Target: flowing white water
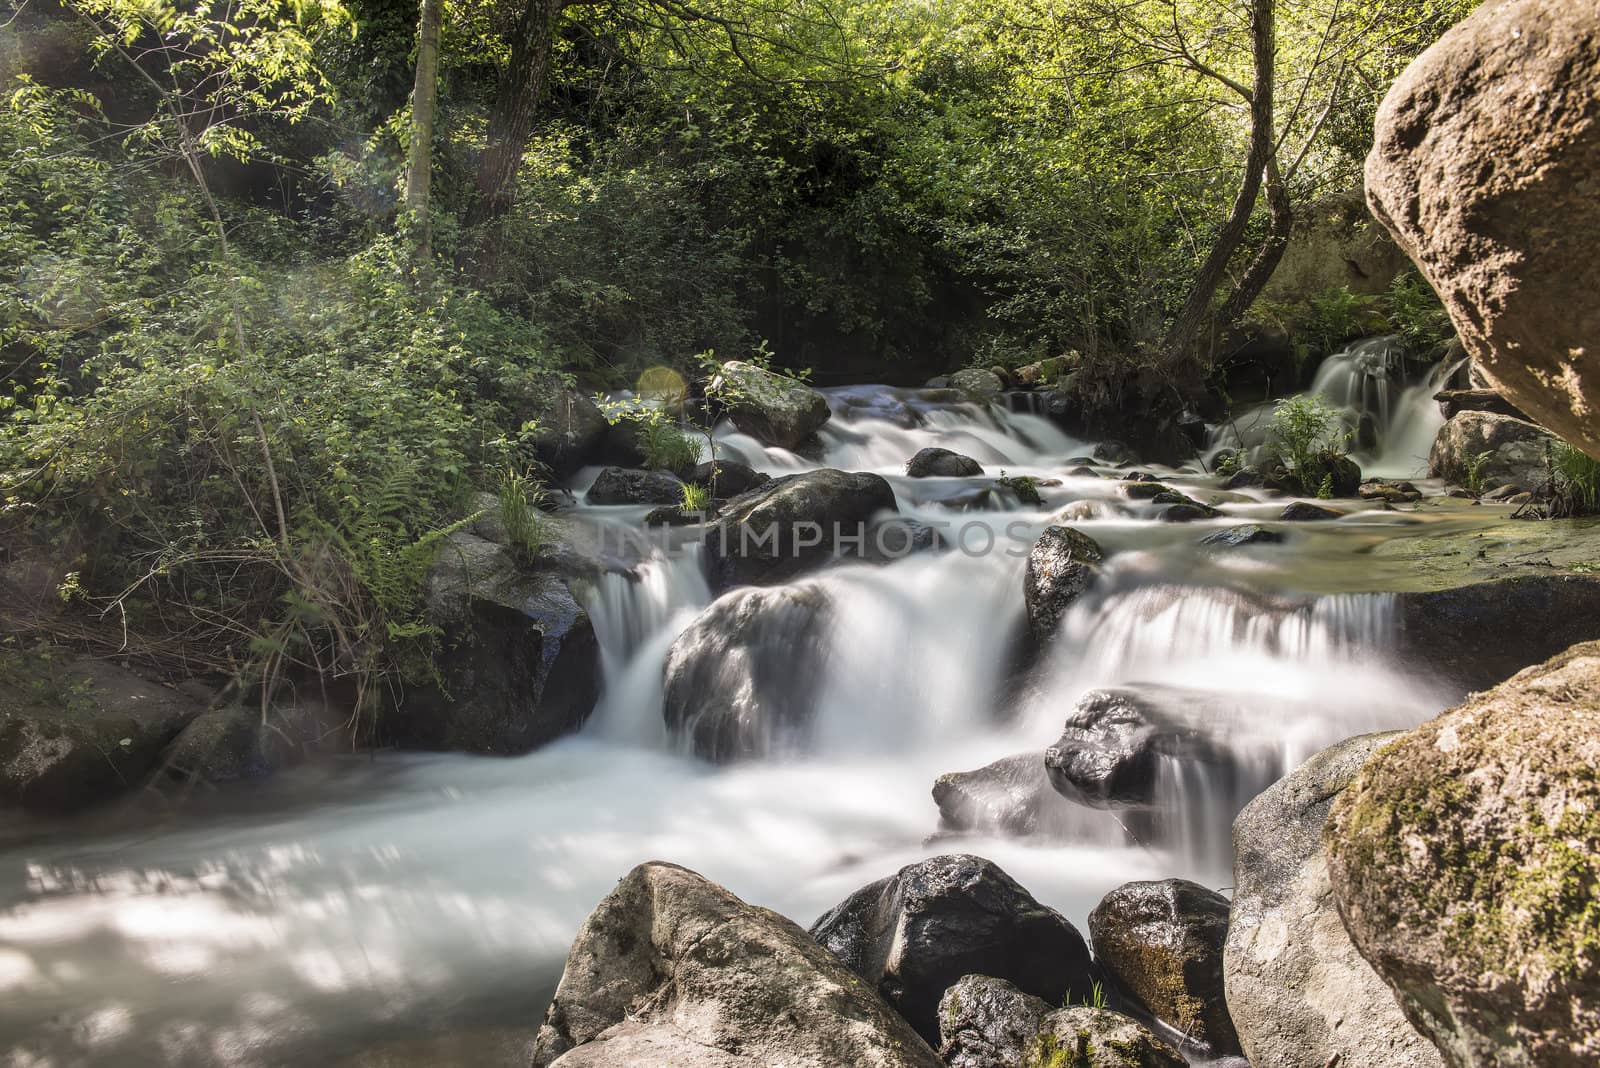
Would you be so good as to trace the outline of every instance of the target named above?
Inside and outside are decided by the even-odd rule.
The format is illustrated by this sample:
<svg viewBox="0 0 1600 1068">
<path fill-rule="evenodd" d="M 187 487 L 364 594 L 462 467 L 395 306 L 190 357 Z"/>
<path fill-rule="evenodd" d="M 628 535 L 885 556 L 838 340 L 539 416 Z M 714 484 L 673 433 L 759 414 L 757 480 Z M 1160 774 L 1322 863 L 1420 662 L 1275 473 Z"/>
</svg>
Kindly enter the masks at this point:
<svg viewBox="0 0 1600 1068">
<path fill-rule="evenodd" d="M 217 809 L 131 830 L 70 829 L 8 850 L 0 884 L 0 1064 L 39 1068 L 83 1064 L 253 1065 L 367 1063 L 340 1058 L 428 1033 L 536 1026 L 577 924 L 629 866 L 654 857 L 680 862 L 806 924 L 855 888 L 917 858 L 951 850 L 984 854 L 1078 923 L 1103 893 L 1129 879 L 1179 875 L 1228 884 L 1228 821 L 1250 795 L 1321 747 L 1354 733 L 1418 722 L 1447 702 L 1385 666 L 1390 604 L 1383 595 L 1317 595 L 1292 545 L 1218 559 L 1193 547 L 1201 532 L 1258 515 L 1266 505 L 1243 496 L 1223 504 L 1235 518 L 1193 525 L 1153 522 L 1154 505 L 1125 499 L 1116 481 L 1064 475 L 1088 449 L 1040 417 L 950 400 L 949 394 L 862 387 L 830 392 L 834 412 L 815 459 L 761 446 L 724 426 L 718 450 L 776 473 L 825 465 L 884 472 L 908 516 L 945 524 L 950 550 L 876 566 L 848 565 L 805 578 L 830 600 L 809 749 L 780 759 L 718 769 L 684 754 L 662 725 L 662 664 L 675 637 L 711 603 L 696 549 L 659 547 L 629 576 L 602 578 L 587 603 L 603 650 L 604 697 L 583 733 L 520 759 L 397 755 L 287 773 L 262 788 L 220 798 Z M 1177 691 L 1228 760 L 1225 768 L 1167 762 L 1154 809 L 1137 821 L 1059 801 L 1048 836 L 932 840 L 940 821 L 929 792 L 935 777 L 1049 745 L 1084 692 L 1106 685 Z M 1072 608 L 1027 688 L 1007 689 L 1022 616 L 1023 555 L 1040 530 L 1064 512 L 1116 554 L 1098 591 Z M 968 452 L 987 466 L 982 478 L 911 480 L 900 474 L 909 455 L 930 444 Z M 1330 523 L 1320 551 L 1355 567 L 1382 516 Z M 1046 478 L 1043 506 L 1025 507 L 992 484 L 1001 470 Z M 1168 480 L 1202 496 L 1216 481 L 1185 474 Z"/>
</svg>

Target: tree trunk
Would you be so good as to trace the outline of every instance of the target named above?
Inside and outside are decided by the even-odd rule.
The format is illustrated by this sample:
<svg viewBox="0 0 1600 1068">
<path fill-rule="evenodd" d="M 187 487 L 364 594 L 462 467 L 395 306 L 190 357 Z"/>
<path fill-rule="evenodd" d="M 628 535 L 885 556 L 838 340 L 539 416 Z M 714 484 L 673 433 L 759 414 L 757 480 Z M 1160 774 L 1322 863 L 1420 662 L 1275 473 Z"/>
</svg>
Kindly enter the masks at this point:
<svg viewBox="0 0 1600 1068">
<path fill-rule="evenodd" d="M 415 81 L 412 103 L 410 146 L 404 197 L 404 204 L 414 231 L 420 261 L 425 262 L 431 257 L 431 220 L 429 208 L 431 181 L 431 158 L 437 102 L 437 75 L 444 0 L 422 0 L 419 21 Z"/>
<path fill-rule="evenodd" d="M 502 75 L 488 127 L 488 142 L 481 158 L 477 180 L 478 198 L 469 215 L 470 224 L 494 223 L 508 210 L 515 196 L 514 181 L 530 139 L 540 100 L 545 90 L 553 54 L 557 22 L 568 0 L 526 0 L 513 41 L 509 61 Z"/>
<path fill-rule="evenodd" d="M 1265 173 L 1265 191 L 1269 212 L 1269 227 L 1266 239 L 1218 314 L 1217 329 L 1225 332 L 1243 319 L 1274 273 L 1286 250 L 1292 231 L 1294 218 L 1287 186 L 1274 155 L 1268 162 Z"/>
<path fill-rule="evenodd" d="M 1202 369 L 1197 349 L 1200 333 L 1211 323 L 1213 299 L 1243 238 L 1260 193 L 1264 173 L 1273 153 L 1276 134 L 1274 129 L 1275 21 L 1274 0 L 1252 0 L 1252 44 L 1255 72 L 1249 103 L 1251 129 L 1244 174 L 1228 217 L 1216 237 L 1185 302 L 1162 344 L 1161 367 L 1178 378 L 1197 377 Z"/>
</svg>

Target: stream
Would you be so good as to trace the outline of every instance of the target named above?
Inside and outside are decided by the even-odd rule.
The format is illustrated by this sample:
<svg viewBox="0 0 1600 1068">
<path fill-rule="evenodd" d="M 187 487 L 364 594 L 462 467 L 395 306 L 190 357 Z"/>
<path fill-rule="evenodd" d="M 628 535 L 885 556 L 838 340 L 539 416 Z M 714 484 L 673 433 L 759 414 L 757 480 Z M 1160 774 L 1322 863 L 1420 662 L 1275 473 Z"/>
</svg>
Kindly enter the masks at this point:
<svg viewBox="0 0 1600 1068">
<path fill-rule="evenodd" d="M 1384 540 L 1485 521 L 1456 509 L 1418 513 L 1341 500 L 1342 519 L 1300 526 L 1286 543 L 1220 553 L 1196 546 L 1205 532 L 1276 517 L 1286 499 L 1229 492 L 1196 464 L 1161 479 L 1202 500 L 1221 494 L 1222 519 L 1159 523 L 1155 506 L 1125 498 L 1114 479 L 1067 475 L 1094 451 L 1037 414 L 950 400 L 929 391 L 859 385 L 825 391 L 834 412 L 814 459 L 767 447 L 722 426 L 716 450 L 776 475 L 823 466 L 882 473 L 906 516 L 942 527 L 950 551 L 830 569 L 801 580 L 826 591 L 835 606 L 818 649 L 795 652 L 794 676 L 818 678 L 816 728 L 804 752 L 719 768 L 690 756 L 662 725 L 662 664 L 670 643 L 711 601 L 696 546 L 681 532 L 658 533 L 637 578 L 604 577 L 588 604 L 602 646 L 604 696 L 584 731 L 520 759 L 388 753 L 308 766 L 192 802 L 175 816 L 137 822 L 97 815 L 0 845 L 0 1064 L 10 1068 L 124 1065 L 426 1064 L 441 1034 L 475 1050 L 458 1063 L 493 1064 L 538 1024 L 579 923 L 622 874 L 644 859 L 671 859 L 805 925 L 858 887 L 917 859 L 947 851 L 985 855 L 1079 926 L 1102 895 L 1127 880 L 1184 876 L 1220 889 L 1230 885 L 1229 823 L 1249 797 L 1323 747 L 1354 734 L 1418 724 L 1460 696 L 1421 683 L 1387 663 L 1394 625 L 1389 591 L 1405 587 L 1405 570 L 1370 554 Z M 1114 814 L 1082 808 L 1034 838 L 942 834 L 930 789 L 937 776 L 1052 744 L 1069 709 L 1088 689 L 1113 685 L 1177 688 L 1235 759 L 1226 780 L 1176 766 L 1160 785 L 1165 833 L 1136 842 Z M 1325 362 L 1315 388 L 1367 429 L 1357 457 L 1372 475 L 1419 476 L 1440 420 L 1431 394 L 1453 369 L 1405 384 L 1389 358 L 1355 346 Z M 1023 626 L 1022 577 L 1031 541 L 1052 521 L 1069 521 L 1112 553 L 1103 581 L 1071 610 L 1025 686 L 1007 687 L 1012 651 Z M 982 478 L 907 478 L 906 459 L 931 444 L 968 454 L 986 466 Z M 991 488 L 1000 473 L 1040 478 L 1043 506 L 1025 506 Z M 638 530 L 648 508 L 576 506 L 584 520 Z M 1259 444 L 1261 411 L 1214 431 L 1212 447 Z"/>
</svg>

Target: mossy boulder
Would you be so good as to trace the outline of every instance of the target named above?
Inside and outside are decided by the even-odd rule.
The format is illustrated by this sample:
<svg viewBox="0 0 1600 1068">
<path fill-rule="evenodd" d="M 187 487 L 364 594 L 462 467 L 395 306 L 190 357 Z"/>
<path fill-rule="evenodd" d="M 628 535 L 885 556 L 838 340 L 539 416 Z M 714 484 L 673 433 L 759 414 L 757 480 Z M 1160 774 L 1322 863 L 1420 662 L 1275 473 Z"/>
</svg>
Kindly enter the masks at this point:
<svg viewBox="0 0 1600 1068">
<path fill-rule="evenodd" d="M 796 380 L 741 361 L 731 361 L 722 365 L 719 375 L 733 398 L 728 409 L 735 427 L 765 444 L 792 450 L 797 448 L 830 418 L 831 412 L 825 396 Z"/>
<path fill-rule="evenodd" d="M 1408 1018 L 1435 1043 L 1450 1065 L 1567 1068 L 1600 1064 L 1600 641 L 1575 646 L 1451 710 L 1378 751 L 1334 807 L 1326 834 L 1329 869 L 1340 913 L 1357 947 L 1394 991 Z"/>
<path fill-rule="evenodd" d="M 148 680 L 115 663 L 53 649 L 24 652 L 9 649 L 0 654 L 0 803 L 38 810 L 68 810 L 102 802 L 143 784 L 157 766 L 165 747 L 206 708 L 195 696 Z"/>
<path fill-rule="evenodd" d="M 1224 996 L 1223 953 L 1227 937 L 1229 902 L 1220 894 L 1185 879 L 1131 882 L 1109 893 L 1089 915 L 1088 926 L 1096 960 L 1141 1006 L 1203 1050 L 1216 1056 L 1241 1052 Z"/>
<path fill-rule="evenodd" d="M 1186 1068 L 1186 1062 L 1178 1051 L 1133 1019 L 1113 1011 L 1085 1006 L 1058 1009 L 1044 1017 L 1038 1033 L 1023 1058 L 1022 1068 Z"/>
</svg>

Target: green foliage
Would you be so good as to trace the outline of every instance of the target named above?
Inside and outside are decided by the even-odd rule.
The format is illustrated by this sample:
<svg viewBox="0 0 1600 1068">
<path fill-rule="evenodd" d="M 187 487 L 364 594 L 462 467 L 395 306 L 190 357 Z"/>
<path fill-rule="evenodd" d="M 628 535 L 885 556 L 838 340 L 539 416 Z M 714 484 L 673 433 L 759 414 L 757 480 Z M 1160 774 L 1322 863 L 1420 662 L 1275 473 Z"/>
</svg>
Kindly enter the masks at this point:
<svg viewBox="0 0 1600 1068">
<path fill-rule="evenodd" d="M 680 511 L 686 515 L 706 513 L 709 509 L 711 500 L 710 492 L 708 488 L 697 483 L 686 483 L 682 488 L 682 494 L 680 504 Z"/>
<path fill-rule="evenodd" d="M 1106 992 L 1102 983 L 1098 980 L 1093 982 L 1089 994 L 1081 999 L 1079 1003 L 1081 1006 L 1099 1010 L 1106 1008 L 1107 1002 Z"/>
<path fill-rule="evenodd" d="M 1550 447 L 1547 465 L 1552 472 L 1550 514 L 1554 517 L 1586 516 L 1600 514 L 1600 463 L 1581 450 L 1566 442 L 1559 442 Z"/>
<path fill-rule="evenodd" d="M 1420 274 L 1412 269 L 1399 274 L 1381 300 L 1389 330 L 1399 335 L 1410 355 L 1417 359 L 1438 360 L 1456 334 L 1449 317 L 1437 295 Z"/>
<path fill-rule="evenodd" d="M 699 462 L 699 445 L 670 422 L 663 419 L 646 419 L 640 423 L 638 441 L 647 469 L 668 471 L 681 477 L 691 473 Z"/>
<path fill-rule="evenodd" d="M 1273 457 L 1282 463 L 1301 493 L 1322 496 L 1323 488 L 1332 497 L 1332 477 L 1326 470 L 1329 463 L 1345 455 L 1350 437 L 1337 412 L 1315 395 L 1300 395 L 1277 402 L 1269 429 L 1268 450 Z"/>
<path fill-rule="evenodd" d="M 1480 497 L 1486 488 L 1485 482 L 1484 469 L 1493 457 L 1492 451 L 1481 451 L 1466 457 L 1463 462 L 1462 477 L 1462 486 L 1475 497 Z"/>
<path fill-rule="evenodd" d="M 524 474 L 509 470 L 502 475 L 497 497 L 500 519 L 505 529 L 510 547 L 523 560 L 532 560 L 546 541 L 546 534 L 537 505 L 543 495 L 542 490 Z"/>
</svg>

